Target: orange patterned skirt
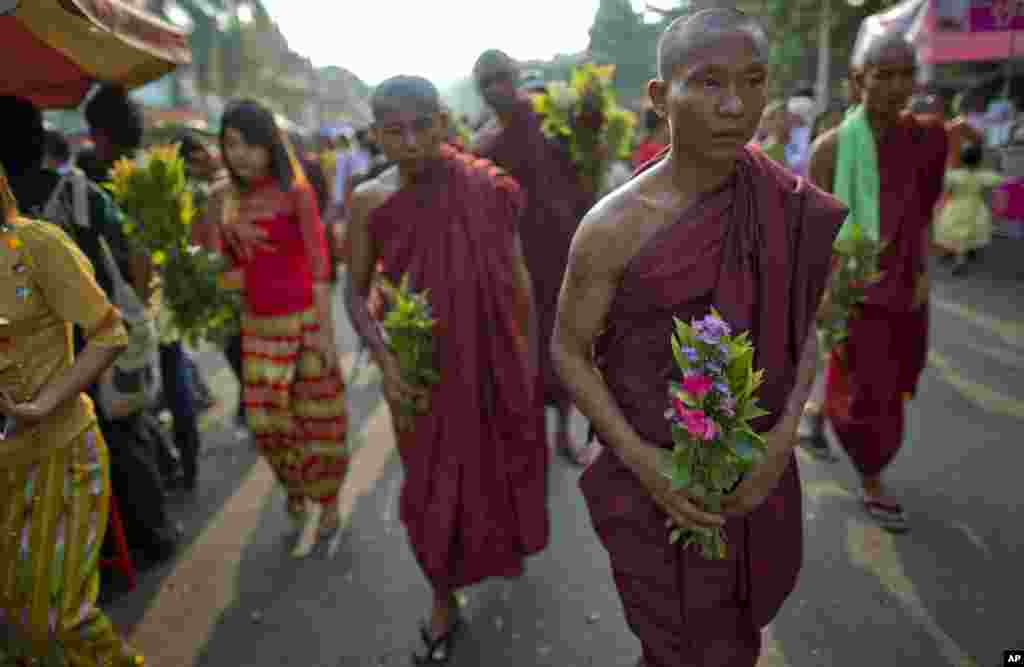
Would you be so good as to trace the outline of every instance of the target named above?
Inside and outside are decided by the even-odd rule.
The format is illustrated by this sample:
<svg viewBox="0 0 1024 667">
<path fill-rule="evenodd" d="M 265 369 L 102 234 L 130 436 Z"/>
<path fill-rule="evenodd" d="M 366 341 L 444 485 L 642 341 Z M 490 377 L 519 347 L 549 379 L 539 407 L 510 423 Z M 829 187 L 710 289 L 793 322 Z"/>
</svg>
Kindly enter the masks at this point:
<svg viewBox="0 0 1024 667">
<path fill-rule="evenodd" d="M 347 473 L 350 457 L 346 441 L 347 419 L 344 384 L 339 367 L 326 373 L 321 355 L 312 343 L 319 330 L 319 325 L 314 308 L 281 316 L 263 317 L 245 314 L 242 321 L 242 345 L 245 406 L 248 424 L 259 450 L 269 463 L 288 495 L 290 507 L 308 499 L 325 505 L 335 501 Z"/>
</svg>

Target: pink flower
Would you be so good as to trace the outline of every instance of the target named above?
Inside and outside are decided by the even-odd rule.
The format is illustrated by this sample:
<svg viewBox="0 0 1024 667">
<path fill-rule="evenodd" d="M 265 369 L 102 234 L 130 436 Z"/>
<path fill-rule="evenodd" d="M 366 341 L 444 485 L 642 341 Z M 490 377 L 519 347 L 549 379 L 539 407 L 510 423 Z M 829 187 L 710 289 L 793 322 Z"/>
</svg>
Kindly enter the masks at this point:
<svg viewBox="0 0 1024 667">
<path fill-rule="evenodd" d="M 677 396 L 673 396 L 670 400 L 674 411 L 673 421 L 681 422 L 690 411 L 681 398 Z"/>
<path fill-rule="evenodd" d="M 690 410 L 683 407 L 680 416 L 682 424 L 691 435 L 696 438 L 707 441 L 714 440 L 718 434 L 718 428 L 714 421 L 705 415 L 703 411 L 699 410 Z"/>
<path fill-rule="evenodd" d="M 681 388 L 688 394 L 694 397 L 699 401 L 712 389 L 713 383 L 712 379 L 705 375 L 697 373 L 686 373 L 681 384 Z"/>
</svg>

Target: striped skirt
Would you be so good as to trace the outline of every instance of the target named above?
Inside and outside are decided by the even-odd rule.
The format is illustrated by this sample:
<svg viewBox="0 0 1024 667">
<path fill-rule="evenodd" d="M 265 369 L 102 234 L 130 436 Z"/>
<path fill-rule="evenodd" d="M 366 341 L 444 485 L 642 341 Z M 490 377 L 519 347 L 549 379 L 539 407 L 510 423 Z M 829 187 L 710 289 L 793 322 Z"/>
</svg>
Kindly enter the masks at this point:
<svg viewBox="0 0 1024 667">
<path fill-rule="evenodd" d="M 278 480 L 285 488 L 291 506 L 307 499 L 326 505 L 335 501 L 348 470 L 349 454 L 346 443 L 347 419 L 344 385 L 339 367 L 326 373 L 321 356 L 312 343 L 320 327 L 313 308 L 297 313 L 271 317 L 260 317 L 245 313 L 242 323 L 242 346 L 245 408 L 248 424 L 258 448 L 273 469 Z"/>
<path fill-rule="evenodd" d="M 131 666 L 144 664 L 119 638 L 108 619 L 95 605 L 100 586 L 99 562 L 100 552 L 107 526 L 111 491 L 107 448 L 98 427 L 92 426 L 77 437 L 72 444 L 33 464 L 0 469 L 0 623 L 15 628 L 18 644 L 5 650 L 23 657 L 71 667 Z"/>
</svg>

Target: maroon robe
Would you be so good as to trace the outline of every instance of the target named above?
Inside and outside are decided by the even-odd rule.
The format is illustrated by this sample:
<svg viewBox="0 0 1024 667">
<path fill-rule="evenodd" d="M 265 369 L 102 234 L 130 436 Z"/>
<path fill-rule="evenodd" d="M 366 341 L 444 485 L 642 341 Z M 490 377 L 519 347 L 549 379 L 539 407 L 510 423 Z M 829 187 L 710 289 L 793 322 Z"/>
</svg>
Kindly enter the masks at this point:
<svg viewBox="0 0 1024 667">
<path fill-rule="evenodd" d="M 488 164 L 445 147 L 441 158 L 372 213 L 369 230 L 389 279 L 397 283 L 406 272 L 415 291 L 427 289 L 434 318 L 437 362 L 442 381 L 431 390 L 431 413 L 416 418 L 414 430 L 398 433 L 398 446 L 406 474 L 400 502 L 400 514 L 419 564 L 437 591 L 450 591 L 492 576 L 517 576 L 522 573 L 524 557 L 546 547 L 549 529 L 546 507 L 546 472 L 548 451 L 541 430 L 523 426 L 537 423 L 536 364 L 523 329 L 529 304 L 513 282 L 513 241 L 523 202 L 515 182 Z"/>
<path fill-rule="evenodd" d="M 880 236 L 892 245 L 879 264 L 884 278 L 868 292 L 868 298 L 859 315 L 849 324 L 849 335 L 842 357 L 832 355 L 826 374 L 826 412 L 846 453 L 862 476 L 877 476 L 893 458 L 902 444 L 904 427 L 904 401 L 915 394 L 918 378 L 926 365 L 928 341 L 928 308 L 911 309 L 917 276 L 927 269 L 929 245 L 923 241 L 923 233 L 933 219 L 933 210 L 943 188 L 948 139 L 941 121 L 920 119 L 907 113 L 877 146 L 880 189 Z"/>
<path fill-rule="evenodd" d="M 478 140 L 474 153 L 491 160 L 510 173 L 520 185 L 526 197 L 526 208 L 519 228 L 524 255 L 531 276 L 538 319 L 541 380 L 543 384 L 543 398 L 546 404 L 566 403 L 569 399 L 568 394 L 557 375 L 549 352 L 557 308 L 557 301 L 568 259 L 570 244 L 580 221 L 592 202 L 584 192 L 575 169 L 563 151 L 544 136 L 541 130 L 540 119 L 533 111 L 527 99 L 520 99 L 509 125 L 485 131 Z"/>
<path fill-rule="evenodd" d="M 734 176 L 723 187 L 704 195 L 680 216 L 679 221 L 658 231 L 628 263 L 611 305 L 597 351 L 598 363 L 608 388 L 631 425 L 645 440 L 669 449 L 673 444 L 666 416 L 668 381 L 678 375 L 669 344 L 674 316 L 688 321 L 706 315 L 714 305 L 735 331 L 750 330 L 756 348 L 755 365 L 767 370 L 759 401 L 771 413 L 754 424 L 761 433 L 770 429 L 778 419 L 795 382 L 803 345 L 825 286 L 830 264 L 832 243 L 846 212 L 840 203 L 755 150 L 744 151 Z M 802 556 L 801 492 L 796 461 L 793 455 L 779 485 L 763 505 L 745 517 L 726 521 L 729 558 L 710 562 L 692 550 L 669 544 L 665 516 L 633 474 L 608 447 L 599 459 L 580 480 L 596 531 L 607 549 L 627 620 L 643 646 L 645 667 L 753 667 L 760 651 L 760 631 L 774 616 L 794 586 Z"/>
</svg>

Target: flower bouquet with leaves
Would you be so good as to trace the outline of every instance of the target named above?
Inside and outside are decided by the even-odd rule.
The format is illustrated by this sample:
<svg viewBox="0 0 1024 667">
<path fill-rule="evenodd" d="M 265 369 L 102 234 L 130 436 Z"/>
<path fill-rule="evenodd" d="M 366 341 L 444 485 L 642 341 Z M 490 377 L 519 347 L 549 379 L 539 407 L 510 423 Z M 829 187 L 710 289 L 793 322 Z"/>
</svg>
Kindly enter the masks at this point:
<svg viewBox="0 0 1024 667">
<path fill-rule="evenodd" d="M 411 289 L 409 275 L 405 274 L 397 286 L 382 276 L 379 283 L 388 307 L 381 323 L 387 346 L 396 359 L 402 379 L 409 385 L 427 388 L 439 383 L 440 377 L 435 358 L 433 332 L 435 323 L 428 298 L 428 291 L 418 292 Z M 402 430 L 411 423 L 412 417 L 429 412 L 429 402 L 425 399 L 415 404 L 398 406 L 399 413 L 396 417 Z"/>
<path fill-rule="evenodd" d="M 849 335 L 849 322 L 858 315 L 859 306 L 865 301 L 868 288 L 880 279 L 879 261 L 886 248 L 886 243 L 872 240 L 865 235 L 859 226 L 853 225 L 848 238 L 836 240 L 833 246 L 833 267 L 822 303 L 817 316 L 817 328 L 820 344 L 824 353 L 836 351 L 841 355 L 842 347 Z"/>
<path fill-rule="evenodd" d="M 615 72 L 615 65 L 597 66 L 590 63 L 574 68 L 570 82 L 553 82 L 547 85 L 546 92 L 533 98 L 534 110 L 543 118 L 542 129 L 546 136 L 565 147 L 571 160 L 579 172 L 584 185 L 590 193 L 595 195 L 602 190 L 609 161 L 623 158 L 628 155 L 636 122 L 633 114 L 618 107 L 612 85 Z"/>
<path fill-rule="evenodd" d="M 200 339 L 218 342 L 237 329 L 240 295 L 217 287 L 219 278 L 230 269 L 228 262 L 217 254 L 191 245 L 191 225 L 197 213 L 194 203 L 194 194 L 186 175 L 184 160 L 179 156 L 178 145 L 159 145 L 140 152 L 135 159 L 122 159 L 115 163 L 106 186 L 119 206 L 129 218 L 124 230 L 131 241 L 146 250 L 160 273 L 162 301 L 171 311 L 173 325 L 186 340 L 193 344 Z"/>
<path fill-rule="evenodd" d="M 730 327 L 713 308 L 710 314 L 689 324 L 677 319 L 671 339 L 672 352 L 683 380 L 669 382 L 669 408 L 664 415 L 670 422 L 674 448 L 664 456 L 662 474 L 671 481 L 673 490 L 685 492 L 709 512 L 721 511 L 722 499 L 733 491 L 747 472 L 764 457 L 766 449 L 765 439 L 751 428 L 751 421 L 768 413 L 757 405 L 757 391 L 762 384 L 764 371 L 753 369 L 754 348 L 746 332 L 733 336 Z M 671 543 L 682 541 L 683 548 L 695 546 L 705 558 L 713 560 L 727 558 L 727 547 L 723 528 L 695 530 L 676 528 L 669 534 Z"/>
</svg>

